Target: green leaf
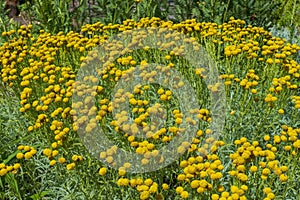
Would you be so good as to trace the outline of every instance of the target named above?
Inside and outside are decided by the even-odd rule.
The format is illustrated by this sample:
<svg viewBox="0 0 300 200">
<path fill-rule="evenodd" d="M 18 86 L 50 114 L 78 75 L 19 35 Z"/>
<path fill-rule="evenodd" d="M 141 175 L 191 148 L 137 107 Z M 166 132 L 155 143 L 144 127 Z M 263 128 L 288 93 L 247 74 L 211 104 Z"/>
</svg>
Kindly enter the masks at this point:
<svg viewBox="0 0 300 200">
<path fill-rule="evenodd" d="M 4 160 L 3 163 L 6 164 L 11 160 L 20 152 L 22 152 L 18 150 L 16 151 L 7 157 L 8 158 Z"/>
<path fill-rule="evenodd" d="M 6 174 L 5 177 L 5 181 L 13 191 L 15 196 L 19 199 L 22 199 L 21 194 L 20 195 L 18 184 L 16 180 L 14 175 L 10 172 Z"/>
<path fill-rule="evenodd" d="M 35 194 L 30 196 L 31 199 L 36 200 L 42 199 L 42 197 L 43 197 L 50 193 L 50 191 L 43 191 L 43 192 Z"/>
</svg>

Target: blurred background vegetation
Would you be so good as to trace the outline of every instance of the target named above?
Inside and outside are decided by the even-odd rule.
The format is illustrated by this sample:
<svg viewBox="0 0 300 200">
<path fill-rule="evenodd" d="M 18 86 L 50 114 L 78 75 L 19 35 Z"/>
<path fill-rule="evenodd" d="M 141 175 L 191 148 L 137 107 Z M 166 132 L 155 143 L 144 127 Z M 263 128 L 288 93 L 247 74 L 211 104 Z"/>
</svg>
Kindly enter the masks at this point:
<svg viewBox="0 0 300 200">
<path fill-rule="evenodd" d="M 266 28 L 270 28 L 275 26 L 279 28 L 286 27 L 290 28 L 292 34 L 300 32 L 297 28 L 300 24 L 300 0 L 125 0 L 53 0 L 49 1 L 41 0 L 0 0 L 1 6 L 1 10 L 6 11 L 0 13 L 0 18 L 2 26 L 0 31 L 4 31 L 12 23 L 8 21 L 13 18 L 16 21 L 25 24 L 32 23 L 37 25 L 41 28 L 53 33 L 56 33 L 60 31 L 67 32 L 71 30 L 79 30 L 80 26 L 87 23 L 101 22 L 105 24 L 112 23 L 120 23 L 126 19 L 131 19 L 138 20 L 144 17 L 158 17 L 164 20 L 170 20 L 177 22 L 190 18 L 195 18 L 199 21 L 222 23 L 228 21 L 229 17 L 233 16 L 244 20 L 249 24 Z"/>
</svg>

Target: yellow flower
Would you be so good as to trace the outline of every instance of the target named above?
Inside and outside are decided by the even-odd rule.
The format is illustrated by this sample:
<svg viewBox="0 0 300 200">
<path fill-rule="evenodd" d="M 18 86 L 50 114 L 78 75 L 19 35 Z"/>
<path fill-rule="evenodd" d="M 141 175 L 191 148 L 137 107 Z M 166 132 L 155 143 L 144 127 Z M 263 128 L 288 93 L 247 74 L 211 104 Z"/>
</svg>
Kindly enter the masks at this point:
<svg viewBox="0 0 300 200">
<path fill-rule="evenodd" d="M 22 153 L 18 153 L 16 156 L 17 159 L 22 159 L 24 156 L 24 154 Z"/>
<path fill-rule="evenodd" d="M 56 160 L 51 160 L 50 162 L 50 166 L 54 166 L 56 164 Z"/>
<path fill-rule="evenodd" d="M 75 168 L 76 164 L 75 166 L 75 163 L 71 163 L 67 165 L 66 168 L 67 170 L 71 170 Z"/>
<path fill-rule="evenodd" d="M 280 179 L 282 182 L 286 182 L 288 180 L 288 176 L 284 174 L 282 174 L 280 175 Z"/>
<path fill-rule="evenodd" d="M 25 159 L 29 159 L 33 156 L 31 152 L 26 152 L 24 156 Z"/>
<path fill-rule="evenodd" d="M 15 163 L 13 167 L 15 170 L 19 169 L 21 167 L 20 163 Z M 0 166 L 0 168 L 1 168 L 1 167 Z"/>
<path fill-rule="evenodd" d="M 270 136 L 268 135 L 266 135 L 263 137 L 265 141 L 269 141 L 270 140 Z"/>
<path fill-rule="evenodd" d="M 281 172 L 284 172 L 288 171 L 288 166 L 282 166 L 279 168 L 283 171 Z"/>
<path fill-rule="evenodd" d="M 200 194 L 205 192 L 206 189 L 204 187 L 200 187 L 197 189 L 197 193 L 201 193 Z"/>
<path fill-rule="evenodd" d="M 150 192 L 148 191 L 142 191 L 140 195 L 140 199 L 143 200 L 148 199 L 150 196 Z M 136 1 L 137 0 L 135 0 L 135 1 Z"/>
<path fill-rule="evenodd" d="M 155 181 L 151 187 L 150 185 L 149 191 L 151 194 L 157 192 L 158 188 L 157 182 L 156 184 Z"/>
<path fill-rule="evenodd" d="M 141 161 L 141 162 L 143 165 L 147 165 L 149 162 L 149 160 L 145 158 L 144 157 Z"/>
<path fill-rule="evenodd" d="M 156 92 L 160 95 L 162 95 L 164 93 L 164 89 L 162 88 L 161 88 Z"/>
<path fill-rule="evenodd" d="M 240 196 L 236 193 L 235 193 L 231 195 L 232 199 L 233 200 L 239 200 L 240 198 Z"/>
<path fill-rule="evenodd" d="M 162 187 L 164 190 L 168 190 L 169 188 L 168 184 L 164 183 L 163 182 Z"/>
<path fill-rule="evenodd" d="M 171 58 L 171 56 L 170 55 L 166 55 L 165 58 L 166 60 L 170 60 Z"/>
<path fill-rule="evenodd" d="M 52 155 L 52 150 L 47 148 L 45 149 L 44 149 L 43 153 L 44 155 L 49 157 L 50 156 Z"/>
<path fill-rule="evenodd" d="M 201 185 L 200 184 L 199 180 L 193 180 L 191 183 L 191 187 L 193 188 L 197 188 Z"/>
<path fill-rule="evenodd" d="M 176 124 L 181 124 L 182 122 L 182 118 L 176 118 L 175 121 Z"/>
<path fill-rule="evenodd" d="M 180 174 L 177 176 L 177 180 L 181 181 L 185 180 L 186 176 L 184 174 Z"/>
<path fill-rule="evenodd" d="M 221 193 L 221 197 L 228 198 L 230 195 L 230 193 L 226 191 Z"/>
<path fill-rule="evenodd" d="M 127 169 L 129 169 L 131 166 L 131 164 L 127 162 L 126 163 L 125 162 L 123 166 Z"/>
<path fill-rule="evenodd" d="M 55 150 L 53 151 L 52 152 L 52 157 L 54 157 L 58 155 L 60 153 L 56 150 Z"/>
<path fill-rule="evenodd" d="M 179 194 L 180 194 L 184 191 L 183 187 L 179 186 L 176 188 L 176 193 Z"/>
<path fill-rule="evenodd" d="M 106 160 L 108 163 L 112 163 L 114 159 L 113 158 L 112 156 L 108 156 L 106 159 Z"/>
<path fill-rule="evenodd" d="M 10 172 L 14 170 L 14 167 L 12 166 L 6 166 L 7 171 Z"/>
<path fill-rule="evenodd" d="M 265 61 L 269 64 L 273 64 L 273 62 L 274 62 L 272 58 L 269 58 Z"/>
<path fill-rule="evenodd" d="M 269 193 L 268 195 L 267 193 L 267 198 L 270 199 L 275 199 L 275 197 L 274 193 Z"/>
<path fill-rule="evenodd" d="M 160 100 L 164 101 L 168 100 L 168 96 L 166 94 L 162 94 L 160 97 Z"/>
<path fill-rule="evenodd" d="M 29 151 L 31 149 L 30 146 L 24 146 L 24 150 L 27 151 Z"/>
<path fill-rule="evenodd" d="M 67 160 L 63 157 L 61 157 L 58 159 L 59 163 L 64 164 L 66 161 Z"/>
<path fill-rule="evenodd" d="M 233 185 L 232 185 L 230 189 L 232 193 L 236 193 L 240 190 L 239 189 L 237 186 Z"/>
<path fill-rule="evenodd" d="M 246 185 L 242 185 L 241 188 L 243 191 L 247 191 L 248 190 L 248 186 Z"/>
<path fill-rule="evenodd" d="M 104 176 L 107 172 L 107 168 L 103 167 L 104 168 L 100 168 L 99 173 L 99 175 Z"/>
<path fill-rule="evenodd" d="M 118 171 L 119 176 L 125 176 L 126 175 L 126 171 L 125 167 L 120 167 Z"/>
<path fill-rule="evenodd" d="M 117 182 L 118 185 L 121 186 L 127 186 L 128 185 L 130 181 L 126 178 L 120 178 Z"/>
<path fill-rule="evenodd" d="M 3 176 L 7 174 L 8 170 L 5 168 L 4 168 L 0 170 L 0 176 Z"/>
<path fill-rule="evenodd" d="M 72 158 L 73 161 L 77 161 L 78 160 L 78 156 L 77 155 L 73 155 Z"/>
<path fill-rule="evenodd" d="M 187 191 L 183 191 L 180 195 L 183 199 L 187 199 L 189 197 L 189 193 Z"/>
<path fill-rule="evenodd" d="M 150 186 L 151 186 L 153 182 L 152 179 L 149 178 L 145 180 L 144 183 L 145 185 Z"/>
<path fill-rule="evenodd" d="M 266 168 L 264 168 L 262 172 L 263 175 L 269 175 L 271 173 L 270 169 Z"/>
<path fill-rule="evenodd" d="M 217 194 L 212 194 L 211 199 L 214 200 L 218 200 L 219 199 L 219 195 Z"/>
<path fill-rule="evenodd" d="M 145 185 L 138 185 L 137 188 L 137 190 L 141 192 L 144 191 L 148 191 L 149 190 L 149 186 Z"/>
<path fill-rule="evenodd" d="M 186 150 L 184 146 L 180 146 L 177 148 L 177 152 L 180 154 L 183 154 Z"/>
<path fill-rule="evenodd" d="M 266 194 L 272 193 L 272 189 L 268 187 L 267 187 L 263 189 L 263 192 Z"/>
</svg>

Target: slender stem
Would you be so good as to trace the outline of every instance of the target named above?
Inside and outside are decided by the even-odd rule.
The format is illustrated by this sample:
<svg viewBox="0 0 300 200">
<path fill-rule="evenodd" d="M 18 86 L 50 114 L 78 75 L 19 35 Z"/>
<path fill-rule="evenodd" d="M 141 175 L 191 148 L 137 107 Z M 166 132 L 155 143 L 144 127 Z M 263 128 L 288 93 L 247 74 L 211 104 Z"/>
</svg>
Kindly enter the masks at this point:
<svg viewBox="0 0 300 200">
<path fill-rule="evenodd" d="M 225 11 L 223 18 L 222 24 L 223 23 L 224 23 L 226 19 L 227 14 L 230 2 L 230 0 L 228 0 L 227 3 Z"/>
<path fill-rule="evenodd" d="M 294 0 L 293 5 L 292 13 L 290 22 L 290 26 L 292 27 L 290 41 L 291 43 L 293 39 L 294 38 L 296 26 L 295 28 L 294 23 L 294 19 L 296 7 L 296 1 L 298 0 Z"/>
</svg>

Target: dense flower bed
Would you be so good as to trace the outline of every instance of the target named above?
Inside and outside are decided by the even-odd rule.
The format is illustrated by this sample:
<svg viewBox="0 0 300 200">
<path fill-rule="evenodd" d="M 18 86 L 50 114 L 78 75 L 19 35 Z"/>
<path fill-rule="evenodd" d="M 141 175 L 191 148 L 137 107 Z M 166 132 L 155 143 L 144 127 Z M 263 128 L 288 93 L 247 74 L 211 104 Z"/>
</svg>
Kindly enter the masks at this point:
<svg viewBox="0 0 300 200">
<path fill-rule="evenodd" d="M 47 158 L 54 171 L 71 170 L 88 175 L 87 166 L 95 163 L 99 175 L 93 174 L 95 181 L 113 182 L 115 188 L 128 194 L 128 199 L 138 198 L 143 199 L 179 199 L 276 199 L 297 198 L 299 185 L 300 137 L 299 111 L 300 105 L 300 64 L 295 61 L 293 56 L 300 50 L 298 45 L 287 43 L 284 39 L 274 37 L 267 31 L 262 28 L 246 25 L 244 21 L 232 18 L 228 23 L 220 24 L 187 20 L 177 24 L 155 18 L 144 18 L 139 21 L 127 20 L 120 24 L 88 24 L 82 27 L 80 33 L 72 32 L 53 35 L 42 30 L 38 36 L 31 34 L 31 25 L 22 27 L 16 31 L 12 30 L 1 34 L 8 39 L 0 48 L 0 58 L 1 80 L 19 94 L 21 107 L 19 111 L 29 117 L 28 134 L 36 140 L 30 144 L 19 144 L 14 156 L 0 164 L 0 176 L 5 176 L 11 172 L 15 174 L 32 158 L 40 152 Z M 224 84 L 226 95 L 226 123 L 220 138 L 215 142 L 209 125 L 213 119 L 209 102 L 203 97 L 219 90 L 219 84 L 205 86 L 202 68 L 190 69 L 182 56 L 185 52 L 185 47 L 174 46 L 171 40 L 160 43 L 160 47 L 173 47 L 172 51 L 168 52 L 142 45 L 139 50 L 126 52 L 100 71 L 101 84 L 89 91 L 84 84 L 76 81 L 77 71 L 89 64 L 91 56 L 87 53 L 99 45 L 106 43 L 111 35 L 128 31 L 148 27 L 164 28 L 175 32 L 169 36 L 175 42 L 177 32 L 192 37 L 188 40 L 196 49 L 199 44 L 205 49 L 216 63 L 220 74 L 219 79 Z M 185 119 L 178 103 L 178 99 L 171 89 L 154 84 L 145 85 L 137 84 L 131 93 L 126 93 L 126 98 L 122 99 L 122 90 L 116 92 L 114 102 L 110 98 L 118 81 L 127 75 L 138 66 L 143 66 L 158 61 L 164 66 L 157 66 L 155 71 L 146 71 L 141 77 L 148 80 L 161 73 L 167 75 L 172 70 L 176 70 L 190 82 L 196 92 L 201 107 L 194 107 L 195 119 Z M 132 163 L 128 162 L 121 164 L 115 162 L 119 147 L 143 156 L 140 165 L 151 165 L 150 158 L 156 157 L 157 162 L 164 162 L 165 157 L 160 155 L 159 148 L 170 143 L 177 134 L 185 134 L 185 130 L 180 129 L 183 119 L 194 125 L 199 120 L 199 126 L 191 142 L 183 142 L 177 150 L 181 157 L 172 164 L 154 172 L 141 174 L 129 173 Z M 112 167 L 108 167 L 91 158 L 82 147 L 70 153 L 69 149 L 77 145 L 78 139 L 77 130 L 83 128 L 87 133 L 93 131 L 97 123 L 102 124 L 110 138 L 117 144 L 99 153 L 99 157 Z M 149 124 L 149 115 L 160 113 L 163 109 L 167 110 L 167 123 L 157 129 L 155 125 Z M 124 112 L 114 113 L 114 103 L 125 101 L 129 101 L 129 113 L 131 122 Z M 95 106 L 85 111 L 84 105 L 91 102 L 91 95 L 97 99 Z M 143 127 L 144 138 L 136 137 L 138 125 Z M 82 96 L 84 102 L 72 102 L 73 95 Z M 87 82 L 98 82 L 97 77 L 89 76 L 83 79 Z M 117 44 L 111 41 L 111 48 L 107 42 L 110 51 L 118 51 Z M 78 115 L 79 108 L 88 116 L 95 114 L 94 119 Z M 38 142 L 40 136 L 48 142 L 48 147 Z M 178 81 L 176 87 L 180 89 L 185 83 Z M 119 166 L 116 172 L 112 166 Z"/>
</svg>

